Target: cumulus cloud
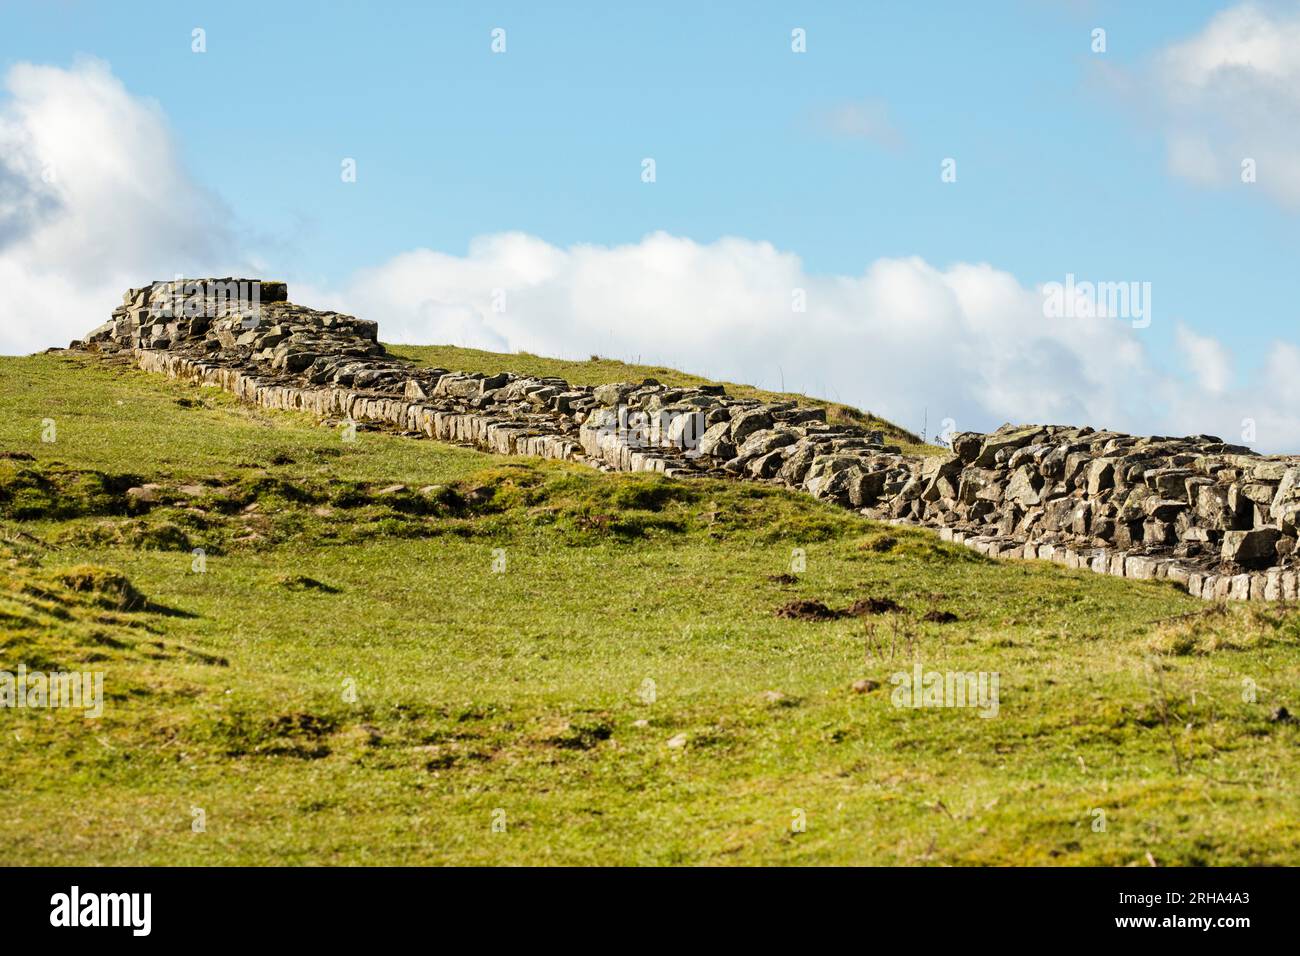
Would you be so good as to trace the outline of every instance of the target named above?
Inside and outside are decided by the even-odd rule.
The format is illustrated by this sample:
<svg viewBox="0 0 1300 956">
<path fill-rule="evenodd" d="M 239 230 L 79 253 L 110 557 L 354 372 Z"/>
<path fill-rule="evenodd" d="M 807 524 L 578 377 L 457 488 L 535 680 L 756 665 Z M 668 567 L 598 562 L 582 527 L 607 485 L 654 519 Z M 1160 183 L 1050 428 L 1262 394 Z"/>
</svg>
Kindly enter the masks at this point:
<svg viewBox="0 0 1300 956">
<path fill-rule="evenodd" d="M 195 183 L 185 171 L 166 119 L 155 103 L 132 96 L 104 62 L 87 58 L 68 69 L 19 63 L 7 72 L 0 95 L 0 352 L 14 353 L 65 342 L 104 321 L 126 287 L 192 270 L 208 273 L 223 265 L 233 272 L 239 264 L 228 211 L 212 194 Z"/>
<path fill-rule="evenodd" d="M 1231 353 L 1223 344 L 1212 338 L 1200 335 L 1184 325 L 1179 323 L 1176 330 L 1176 341 L 1186 363 L 1194 377 L 1204 391 L 1212 395 L 1222 394 L 1227 390 L 1232 381 L 1233 363 Z"/>
<path fill-rule="evenodd" d="M 1165 130 L 1169 169 L 1177 175 L 1202 185 L 1241 184 L 1244 161 L 1253 161 L 1257 186 L 1287 208 L 1300 209 L 1300 7 L 1269 7 L 1254 3 L 1246 3 L 1216 14 L 1197 35 L 1159 50 L 1148 65 L 1145 84 Z"/>
</svg>

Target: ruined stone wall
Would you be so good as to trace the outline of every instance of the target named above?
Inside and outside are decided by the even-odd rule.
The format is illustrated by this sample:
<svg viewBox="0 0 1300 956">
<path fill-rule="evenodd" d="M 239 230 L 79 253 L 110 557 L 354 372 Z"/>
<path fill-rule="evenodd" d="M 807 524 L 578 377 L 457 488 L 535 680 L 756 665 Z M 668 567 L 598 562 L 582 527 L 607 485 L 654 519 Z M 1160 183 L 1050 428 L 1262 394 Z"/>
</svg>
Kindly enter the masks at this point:
<svg viewBox="0 0 1300 956">
<path fill-rule="evenodd" d="M 1300 502 L 1300 457 L 1263 457 L 1210 436 L 1146 437 L 1060 426 L 1005 426 L 992 434 L 959 433 L 947 454 L 905 455 L 872 430 L 828 423 L 821 408 L 730 398 L 720 386 L 669 387 L 652 380 L 580 388 L 560 379 L 428 369 L 393 357 L 379 344 L 376 323 L 291 304 L 283 283 L 217 279 L 154 284 L 128 291 L 111 320 L 72 347 L 129 353 L 146 370 L 220 387 L 262 407 L 305 411 L 327 420 L 383 423 L 413 435 L 469 444 L 491 451 L 584 462 L 604 470 L 655 472 L 673 477 L 726 476 L 780 484 L 856 510 L 875 519 L 929 526 L 992 557 L 1050 559 L 1071 567 L 1136 578 L 1168 578 L 1205 599 L 1295 600 L 1300 567 L 1295 549 Z"/>
</svg>

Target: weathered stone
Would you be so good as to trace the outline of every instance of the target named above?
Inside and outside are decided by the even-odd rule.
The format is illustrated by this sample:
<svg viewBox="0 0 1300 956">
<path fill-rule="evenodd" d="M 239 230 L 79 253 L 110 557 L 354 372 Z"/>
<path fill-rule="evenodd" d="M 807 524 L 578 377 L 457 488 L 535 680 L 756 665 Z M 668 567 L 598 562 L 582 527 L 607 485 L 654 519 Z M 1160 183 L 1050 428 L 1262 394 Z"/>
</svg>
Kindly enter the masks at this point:
<svg viewBox="0 0 1300 956">
<path fill-rule="evenodd" d="M 622 404 L 627 396 L 635 387 L 632 383 L 611 383 L 598 386 L 593 390 L 593 397 L 598 404 L 608 407 L 615 407 Z"/>
<path fill-rule="evenodd" d="M 1156 576 L 1157 559 L 1144 556 L 1129 556 L 1125 563 L 1124 576 L 1136 579 L 1149 580 Z"/>
<path fill-rule="evenodd" d="M 973 463 L 980 453 L 984 440 L 984 436 L 978 433 L 968 433 L 959 433 L 953 437 L 951 447 L 953 452 L 965 463 Z"/>
<path fill-rule="evenodd" d="M 1032 471 L 1029 466 L 1022 466 L 1015 471 L 1007 485 L 1004 494 L 1004 499 L 1026 507 L 1038 504 L 1040 500 L 1038 489 L 1042 484 L 1042 478 Z"/>
<path fill-rule="evenodd" d="M 1144 475 L 1144 479 L 1148 487 L 1156 492 L 1158 498 L 1187 504 L 1189 500 L 1187 496 L 1187 479 L 1195 476 L 1195 472 L 1182 468 L 1156 468 L 1147 470 Z"/>
<path fill-rule="evenodd" d="M 700 441 L 698 449 L 701 454 L 715 456 L 727 459 L 735 457 L 736 448 L 730 439 L 730 420 L 711 425 L 705 432 Z"/>
<path fill-rule="evenodd" d="M 793 444 L 797 441 L 797 437 L 793 432 L 764 429 L 750 434 L 738 448 L 738 457 L 749 457 L 766 454 L 778 448 Z"/>
<path fill-rule="evenodd" d="M 1177 539 L 1173 524 L 1155 519 L 1152 519 L 1142 523 L 1142 542 L 1149 547 L 1154 545 L 1159 546 L 1173 544 Z"/>
<path fill-rule="evenodd" d="M 1238 520 L 1234 509 L 1230 507 L 1228 489 L 1218 485 L 1197 485 L 1195 508 L 1198 521 L 1205 527 L 1212 530 L 1228 530 L 1237 527 Z"/>
<path fill-rule="evenodd" d="M 1163 499 L 1156 497 L 1150 497 L 1145 500 L 1143 505 L 1146 515 L 1157 520 L 1165 522 L 1173 522 L 1187 506 L 1186 501 Z"/>
<path fill-rule="evenodd" d="M 1113 486 L 1114 480 L 1114 462 L 1109 459 L 1100 459 L 1092 461 L 1088 466 L 1086 473 L 1087 493 L 1094 498 Z"/>
<path fill-rule="evenodd" d="M 921 463 L 921 474 L 925 481 L 921 496 L 924 501 L 936 501 L 946 498 L 955 498 L 962 465 L 961 459 L 954 455 L 941 458 L 932 458 Z"/>
<path fill-rule="evenodd" d="M 1073 524 L 1076 501 L 1068 498 L 1060 498 L 1049 502 L 1044 507 L 1042 513 L 1042 526 L 1045 531 L 1056 532 Z"/>
<path fill-rule="evenodd" d="M 985 437 L 978 456 L 974 463 L 978 467 L 991 467 L 1000 463 L 998 459 L 999 453 L 1005 456 L 1011 451 L 1029 443 L 1040 430 L 1036 427 L 1024 428 L 1009 428 L 1004 425 L 1005 430 L 1001 429 Z"/>
<path fill-rule="evenodd" d="M 981 493 L 993 486 L 993 477 L 991 472 L 973 469 L 966 469 L 962 474 L 958 486 L 958 500 L 967 504 L 972 504 L 978 499 Z"/>
<path fill-rule="evenodd" d="M 770 452 L 758 456 L 749 461 L 747 469 L 751 476 L 757 478 L 770 478 L 777 473 L 783 461 L 783 451 L 779 448 Z"/>
<path fill-rule="evenodd" d="M 1280 536 L 1280 530 L 1269 528 L 1246 531 L 1228 531 L 1224 534 L 1221 552 L 1222 559 L 1251 568 L 1262 568 L 1272 563 L 1276 558 L 1276 544 Z"/>
<path fill-rule="evenodd" d="M 856 474 L 848 480 L 848 486 L 849 500 L 854 507 L 865 507 L 875 504 L 883 493 L 884 489 L 886 476 L 883 471 Z"/>
<path fill-rule="evenodd" d="M 435 395 L 441 397 L 446 396 L 464 398 L 480 394 L 480 379 L 470 375 L 453 374 L 442 377 L 435 389 Z M 363 384 L 359 384 L 354 376 L 354 383 L 361 387 L 367 387 Z"/>
<path fill-rule="evenodd" d="M 739 446 L 751 434 L 762 429 L 768 429 L 774 424 L 774 420 L 769 412 L 763 408 L 744 409 L 732 417 L 731 434 L 731 440 Z"/>
</svg>

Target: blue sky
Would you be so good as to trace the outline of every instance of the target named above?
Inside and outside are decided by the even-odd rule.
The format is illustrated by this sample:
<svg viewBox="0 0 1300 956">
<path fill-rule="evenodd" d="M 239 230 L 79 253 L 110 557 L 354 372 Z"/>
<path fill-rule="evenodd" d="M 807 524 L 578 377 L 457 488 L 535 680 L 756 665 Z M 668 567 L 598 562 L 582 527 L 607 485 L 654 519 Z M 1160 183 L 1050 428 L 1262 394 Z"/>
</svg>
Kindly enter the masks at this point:
<svg viewBox="0 0 1300 956">
<path fill-rule="evenodd" d="M 1162 49 L 1198 34 L 1228 4 L 1203 2 L 1116 3 L 1009 0 L 1003 3 L 417 4 L 6 4 L 0 7 L 0 73 L 22 62 L 71 69 L 80 55 L 100 58 L 134 99 L 157 101 L 188 175 L 221 201 L 244 250 L 278 274 L 325 289 L 415 248 L 462 256 L 474 237 L 518 231 L 558 247 L 635 243 L 657 230 L 706 245 L 728 235 L 768 244 L 799 257 L 811 276 L 860 276 L 875 260 L 915 256 L 942 270 L 955 263 L 987 263 L 1028 287 L 1065 277 L 1152 282 L 1155 320 L 1143 342 L 1154 368 L 1171 366 L 1178 324 L 1231 346 L 1238 386 L 1281 339 L 1296 339 L 1298 211 L 1255 184 L 1202 183 L 1171 173 L 1160 108 L 1132 90 Z M 851 135 L 827 118 L 863 105 L 883 116 L 888 135 Z M 356 158 L 357 183 L 340 182 L 343 157 Z M 957 183 L 940 182 L 940 162 L 957 159 Z M 492 28 L 506 29 L 507 53 L 490 52 Z M 792 53 L 790 30 L 807 30 L 807 53 Z M 1089 50 L 1094 27 L 1106 29 L 1106 53 Z M 190 52 L 194 27 L 206 30 L 206 53 Z M 656 183 L 639 178 L 644 156 L 656 160 Z"/>
</svg>

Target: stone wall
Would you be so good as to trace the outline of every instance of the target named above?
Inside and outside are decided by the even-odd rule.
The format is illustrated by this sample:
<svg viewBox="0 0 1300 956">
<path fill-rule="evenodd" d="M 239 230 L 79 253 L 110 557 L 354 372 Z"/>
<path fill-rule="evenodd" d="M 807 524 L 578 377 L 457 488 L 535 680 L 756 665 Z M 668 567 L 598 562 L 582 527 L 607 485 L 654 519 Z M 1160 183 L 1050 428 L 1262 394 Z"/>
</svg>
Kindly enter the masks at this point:
<svg viewBox="0 0 1300 956">
<path fill-rule="evenodd" d="M 284 284 L 215 278 L 129 289 L 110 321 L 71 347 L 129 353 L 143 369 L 220 387 L 263 407 L 304 411 L 328 420 L 384 423 L 408 434 L 476 445 L 484 450 L 583 462 L 604 470 L 658 472 L 672 477 L 727 476 L 785 485 L 880 520 L 924 525 L 993 557 L 1050 559 L 1071 567 L 1142 579 L 1168 578 L 1204 599 L 1296 599 L 1300 564 L 1295 549 L 1300 507 L 1300 457 L 1263 457 L 1210 436 L 1142 437 L 1064 426 L 1004 426 L 991 434 L 959 433 L 947 454 L 907 455 L 884 443 L 881 432 L 827 422 L 822 408 L 730 398 L 720 386 L 670 387 L 652 380 L 580 388 L 558 379 L 425 368 L 389 355 L 379 341 L 376 323 L 291 304 Z"/>
</svg>

